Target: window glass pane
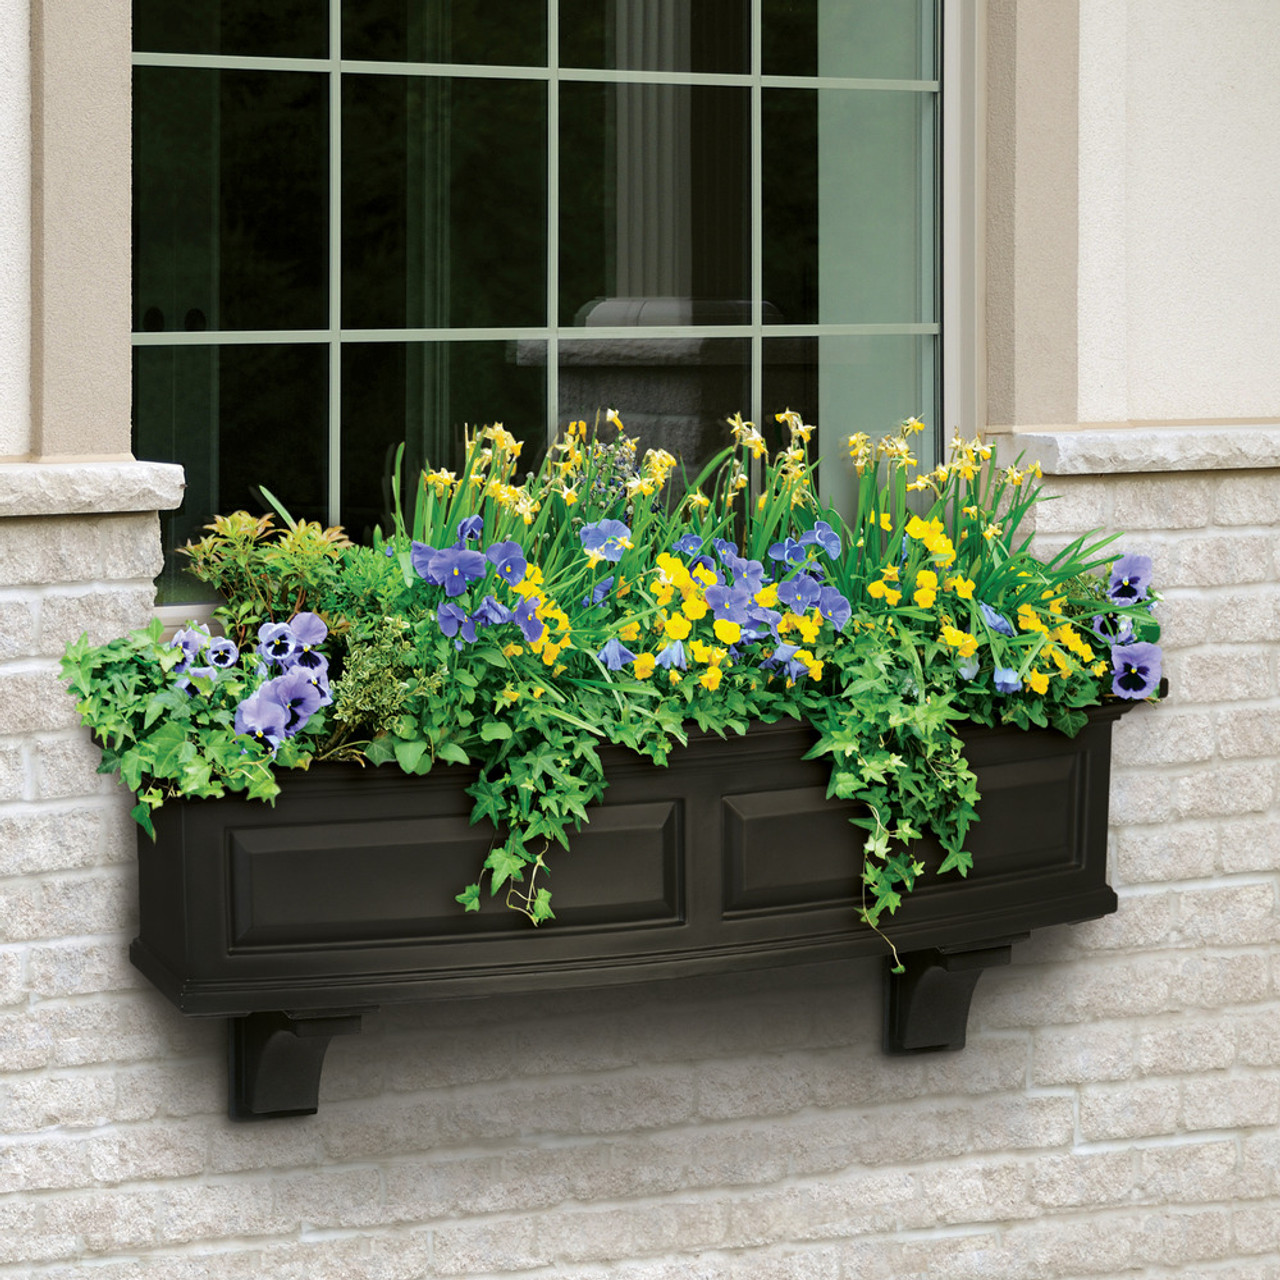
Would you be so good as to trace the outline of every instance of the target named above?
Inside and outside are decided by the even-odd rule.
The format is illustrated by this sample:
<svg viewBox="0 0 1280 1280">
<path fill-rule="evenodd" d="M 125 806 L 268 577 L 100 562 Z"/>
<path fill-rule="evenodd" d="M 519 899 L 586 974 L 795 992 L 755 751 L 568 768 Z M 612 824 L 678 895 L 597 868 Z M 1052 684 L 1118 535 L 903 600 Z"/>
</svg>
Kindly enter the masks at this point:
<svg viewBox="0 0 1280 1280">
<path fill-rule="evenodd" d="M 140 67 L 134 71 L 134 325 L 143 332 L 324 327 L 327 323 L 328 139 L 326 76 L 307 73 L 227 71 Z"/>
<path fill-rule="evenodd" d="M 704 72 L 742 74 L 750 71 L 750 0 L 560 0 L 560 63 L 567 67 Z"/>
<path fill-rule="evenodd" d="M 314 58 L 328 57 L 328 0 L 135 0 L 133 4 L 133 46 L 136 51 Z"/>
<path fill-rule="evenodd" d="M 343 325 L 349 328 L 543 326 L 546 320 L 546 89 L 539 82 L 484 79 L 351 75 L 343 77 L 342 191 Z"/>
<path fill-rule="evenodd" d="M 848 512 L 853 493 L 853 474 L 845 444 L 849 435 L 862 431 L 875 438 L 887 432 L 908 416 L 916 415 L 932 428 L 937 428 L 937 337 L 917 335 L 870 335 L 805 338 L 766 338 L 763 343 L 763 401 L 769 423 L 774 412 L 785 407 L 800 413 L 806 422 L 818 428 L 810 456 L 820 456 L 819 485 L 822 498 Z M 917 437 L 916 457 L 924 470 L 935 464 L 932 449 L 935 430 Z"/>
<path fill-rule="evenodd" d="M 546 5 L 538 0 L 344 0 L 342 7 L 342 55 L 345 59 L 503 65 L 544 65 L 546 61 Z"/>
<path fill-rule="evenodd" d="M 216 346 L 137 347 L 134 353 L 134 453 L 138 458 L 183 464 L 187 485 L 182 506 L 175 512 L 162 513 L 162 537 L 168 556 L 160 583 L 161 599 L 194 599 L 192 582 L 180 573 L 183 557 L 173 555 L 173 548 L 202 535 L 200 528 L 214 516 L 243 508 L 259 513 L 269 509 L 259 499 L 256 486 L 264 483 L 295 517 L 324 520 L 327 479 L 327 348 L 323 345 L 234 345 Z"/>
<path fill-rule="evenodd" d="M 763 272 L 766 316 L 787 323 L 840 323 L 931 322 L 936 319 L 934 94 L 903 91 L 774 89 L 763 91 Z"/>
<path fill-rule="evenodd" d="M 932 79 L 936 77 L 935 26 L 935 0 L 762 0 L 762 69 L 766 75 L 812 75 L 883 79 Z"/>
<path fill-rule="evenodd" d="M 566 325 L 745 323 L 750 319 L 749 90 L 733 88 L 635 84 L 615 85 L 567 84 L 560 87 L 560 321 Z"/>
<path fill-rule="evenodd" d="M 460 342 L 440 343 L 353 343 L 344 345 L 342 356 L 342 516 L 351 537 L 367 537 L 375 524 L 387 530 L 391 503 L 390 475 L 398 445 L 406 443 L 403 477 L 415 477 L 424 464 L 461 471 L 463 430 L 500 422 L 523 443 L 522 466 L 536 466 L 546 441 L 546 344 L 542 342 Z"/>
<path fill-rule="evenodd" d="M 737 411 L 747 415 L 750 401 L 750 342 L 746 339 L 707 339 L 694 336 L 674 339 L 562 340 L 560 344 L 560 426 L 578 419 L 603 426 L 606 410 L 616 408 L 630 436 L 639 436 L 641 453 L 648 448 L 664 448 L 683 461 L 691 479 L 711 457 L 730 442 L 725 419 Z"/>
</svg>

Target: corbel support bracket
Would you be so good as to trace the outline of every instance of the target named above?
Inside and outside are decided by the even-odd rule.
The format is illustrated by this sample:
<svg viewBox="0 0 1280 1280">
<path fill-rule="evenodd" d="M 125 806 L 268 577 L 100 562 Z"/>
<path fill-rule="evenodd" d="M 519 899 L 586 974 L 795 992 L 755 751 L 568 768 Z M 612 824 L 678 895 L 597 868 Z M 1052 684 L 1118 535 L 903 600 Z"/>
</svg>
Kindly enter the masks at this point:
<svg viewBox="0 0 1280 1280">
<path fill-rule="evenodd" d="M 245 1120 L 308 1115 L 317 1112 L 319 1083 L 325 1054 L 333 1035 L 359 1033 L 363 1014 L 376 1011 L 371 1008 L 308 1012 L 260 1012 L 228 1019 L 228 1082 L 229 1114 L 232 1119 Z"/>
<path fill-rule="evenodd" d="M 1012 943 L 1029 937 L 1026 933 L 967 946 L 938 948 L 902 954 L 903 973 L 892 973 L 892 961 L 886 960 L 885 1022 L 883 1048 L 888 1055 L 963 1049 L 972 996 L 978 980 L 985 968 L 1010 963 Z"/>
</svg>

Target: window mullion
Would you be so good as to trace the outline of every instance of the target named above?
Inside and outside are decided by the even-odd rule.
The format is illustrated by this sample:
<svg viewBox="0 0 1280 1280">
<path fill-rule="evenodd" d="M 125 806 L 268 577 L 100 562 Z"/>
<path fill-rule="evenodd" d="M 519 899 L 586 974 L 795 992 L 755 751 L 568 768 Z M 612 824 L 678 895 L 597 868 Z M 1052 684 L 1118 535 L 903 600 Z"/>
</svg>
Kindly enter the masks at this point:
<svg viewBox="0 0 1280 1280">
<path fill-rule="evenodd" d="M 547 170 L 546 217 L 547 221 L 546 300 L 546 367 L 547 443 L 552 443 L 558 430 L 559 410 L 559 75 L 559 0 L 547 0 L 547 47 L 548 67 L 546 125 L 547 135 Z"/>
<path fill-rule="evenodd" d="M 330 525 L 341 524 L 341 223 L 342 139 L 341 116 L 342 91 L 341 70 L 341 0 L 329 0 L 329 193 L 329 273 L 328 463 L 327 518 Z"/>
</svg>

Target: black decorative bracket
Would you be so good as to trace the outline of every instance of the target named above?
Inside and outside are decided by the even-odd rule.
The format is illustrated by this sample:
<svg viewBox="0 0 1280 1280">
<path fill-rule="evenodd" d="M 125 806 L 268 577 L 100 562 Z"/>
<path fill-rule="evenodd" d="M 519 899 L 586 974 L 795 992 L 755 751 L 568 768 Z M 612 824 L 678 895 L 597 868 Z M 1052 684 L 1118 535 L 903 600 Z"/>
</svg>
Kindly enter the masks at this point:
<svg viewBox="0 0 1280 1280">
<path fill-rule="evenodd" d="M 986 968 L 1011 962 L 1011 944 L 1030 935 L 1022 934 L 975 945 L 938 948 L 902 954 L 903 972 L 893 973 L 891 961 L 886 960 L 885 1022 L 883 1048 L 887 1054 L 907 1054 L 961 1049 L 965 1046 L 968 1015 L 977 981 Z"/>
<path fill-rule="evenodd" d="M 375 1011 L 369 1007 L 352 1010 L 327 1010 L 314 1013 L 264 1012 L 228 1019 L 229 1117 L 240 1120 L 310 1115 L 317 1111 L 319 1084 L 325 1054 L 333 1035 L 359 1033 L 363 1014 Z"/>
</svg>

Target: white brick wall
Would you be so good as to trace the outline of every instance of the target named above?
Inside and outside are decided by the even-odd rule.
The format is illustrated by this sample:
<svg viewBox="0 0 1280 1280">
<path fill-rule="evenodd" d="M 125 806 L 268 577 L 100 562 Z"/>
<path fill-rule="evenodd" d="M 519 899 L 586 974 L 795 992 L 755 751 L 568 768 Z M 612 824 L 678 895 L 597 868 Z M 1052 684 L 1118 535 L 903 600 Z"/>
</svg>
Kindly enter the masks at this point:
<svg viewBox="0 0 1280 1280">
<path fill-rule="evenodd" d="M 1042 521 L 1046 542 L 1101 523 L 1131 528 L 1123 546 L 1156 556 L 1172 691 L 1166 706 L 1129 713 L 1116 733 L 1111 876 L 1121 907 L 1111 919 L 1039 934 L 979 982 L 964 1052 L 893 1060 L 879 1055 L 879 968 L 871 962 L 631 989 L 388 1009 L 330 1047 L 316 1118 L 235 1126 L 226 1119 L 222 1024 L 182 1018 L 127 966 L 133 922 L 132 836 L 123 798 L 98 776 L 53 673 L 63 640 L 83 627 L 102 636 L 146 615 L 154 522 L 128 515 L 0 522 L 0 1220 L 0 1277 L 117 1280 L 296 1277 L 636 1280 L 1072 1279 L 1117 1276 L 1280 1280 L 1280 991 L 1277 987 L 1280 717 L 1274 638 L 1279 607 L 1280 470 L 1054 477 L 1066 497 Z"/>
</svg>

